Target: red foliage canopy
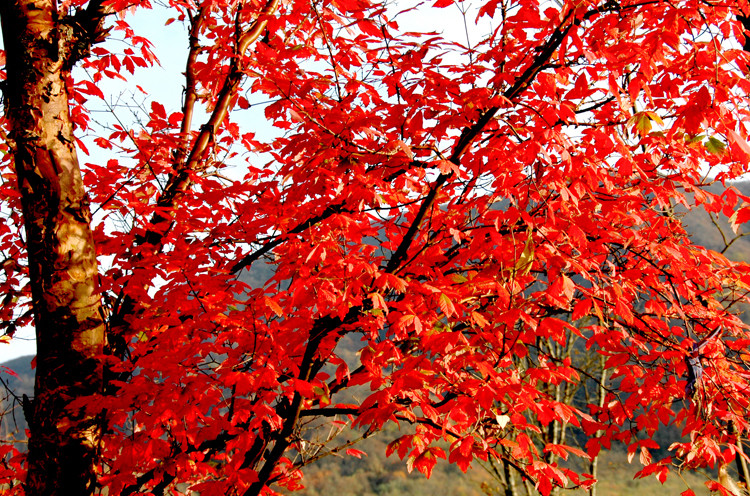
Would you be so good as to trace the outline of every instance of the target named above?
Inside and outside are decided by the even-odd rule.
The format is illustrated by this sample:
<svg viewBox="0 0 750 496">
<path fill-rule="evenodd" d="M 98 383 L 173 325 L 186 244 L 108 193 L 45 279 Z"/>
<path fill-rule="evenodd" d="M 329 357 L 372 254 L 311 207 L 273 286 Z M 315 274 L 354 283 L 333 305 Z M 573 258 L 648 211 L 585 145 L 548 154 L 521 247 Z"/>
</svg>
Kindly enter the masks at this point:
<svg viewBox="0 0 750 496">
<path fill-rule="evenodd" d="M 298 488 L 301 468 L 329 451 L 345 451 L 350 445 L 311 438 L 302 430 L 312 418 L 346 419 L 369 435 L 391 422 L 414 424 L 417 428 L 388 447 L 427 476 L 441 457 L 466 469 L 475 457 L 505 459 L 546 494 L 555 486 L 587 485 L 592 481 L 557 462 L 568 455 L 593 456 L 617 439 L 642 455 L 643 473 L 666 477 L 671 460 L 652 460 L 653 436 L 660 424 L 678 424 L 689 436 L 674 449 L 683 466 L 697 467 L 734 457 L 737 437 L 748 431 L 750 334 L 736 313 L 750 290 L 749 267 L 690 242 L 679 212 L 693 207 L 731 217 L 736 228 L 750 218 L 750 200 L 730 186 L 720 195 L 707 186 L 741 177 L 750 160 L 746 120 L 750 103 L 742 12 L 750 12 L 747 2 L 691 0 L 489 1 L 468 16 L 467 42 L 445 39 L 438 24 L 425 35 L 402 31 L 400 7 L 363 0 L 167 1 L 173 20 L 188 27 L 186 71 L 163 82 L 183 92 L 182 108 L 144 96 L 133 123 L 107 93 L 107 81 L 122 79 L 137 91 L 138 80 L 157 68 L 153 47 L 128 12 L 152 8 L 149 1 L 88 2 L 62 1 L 59 25 L 106 9 L 109 42 L 95 45 L 68 81 L 72 119 L 92 158 L 81 169 L 93 212 L 101 294 L 108 326 L 106 390 L 70 403 L 107 418 L 100 449 L 99 482 L 113 494 L 160 493 L 185 482 L 202 495 L 257 494 L 272 486 Z M 28 276 L 13 163 L 4 153 L 0 245 L 4 257 L 0 314 L 8 329 L 30 324 Z M 574 426 L 588 439 L 585 452 L 541 435 L 552 424 Z M 454 0 L 414 8 L 440 22 L 462 22 Z M 583 384 L 598 385 L 594 396 L 565 398 L 556 392 Z M 2 475 L 7 482 L 21 477 L 20 458 L 7 456 Z M 341 351 L 344 338 L 357 343 L 357 356 Z M 106 101 L 112 111 L 106 118 L 89 112 Z M 603 356 L 603 366 L 590 366 L 592 356 Z"/>
</svg>

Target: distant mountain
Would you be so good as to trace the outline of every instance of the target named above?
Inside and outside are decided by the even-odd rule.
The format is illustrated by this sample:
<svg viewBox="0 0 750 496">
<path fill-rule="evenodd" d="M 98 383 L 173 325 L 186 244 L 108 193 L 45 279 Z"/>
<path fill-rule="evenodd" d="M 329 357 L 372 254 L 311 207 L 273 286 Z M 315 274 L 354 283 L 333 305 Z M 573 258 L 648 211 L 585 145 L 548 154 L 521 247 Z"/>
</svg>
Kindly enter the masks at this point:
<svg viewBox="0 0 750 496">
<path fill-rule="evenodd" d="M 21 407 L 21 399 L 24 394 L 31 396 L 33 393 L 34 373 L 31 367 L 32 356 L 27 356 L 14 359 L 4 363 L 0 367 L 0 435 L 2 439 L 14 438 L 20 441 L 26 439 L 25 431 L 27 426 Z"/>
<path fill-rule="evenodd" d="M 685 214 L 684 221 L 687 230 L 694 242 L 713 250 L 720 252 L 726 249 L 724 255 L 731 260 L 742 261 L 750 261 L 750 228 L 746 226 L 740 226 L 738 233 L 734 233 L 726 217 L 721 215 L 712 219 L 703 209 L 695 209 Z M 750 197 L 750 181 L 732 183 L 732 186 L 745 196 Z M 721 194 L 726 189 L 718 184 L 707 189 L 712 193 Z M 731 243 L 727 250 L 725 243 Z"/>
</svg>

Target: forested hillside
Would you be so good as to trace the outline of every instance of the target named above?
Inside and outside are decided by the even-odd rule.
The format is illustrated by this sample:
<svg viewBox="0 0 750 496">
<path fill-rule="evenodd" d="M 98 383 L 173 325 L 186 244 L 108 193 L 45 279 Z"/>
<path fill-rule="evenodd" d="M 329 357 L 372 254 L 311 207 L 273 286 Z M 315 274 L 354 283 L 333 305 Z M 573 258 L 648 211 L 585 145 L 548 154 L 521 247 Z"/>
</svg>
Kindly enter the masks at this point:
<svg viewBox="0 0 750 496">
<path fill-rule="evenodd" d="M 750 238 L 744 234 L 750 234 L 750 229 L 738 225 L 738 233 L 734 233 L 728 219 L 724 216 L 710 216 L 704 211 L 696 210 L 686 214 L 685 221 L 688 231 L 697 242 L 706 247 L 723 253 L 732 260 L 750 260 Z M 750 196 L 750 182 L 738 182 L 733 185 L 742 195 Z M 721 193 L 723 189 L 721 185 L 717 184 L 709 190 L 717 194 Z"/>
<path fill-rule="evenodd" d="M 2 408 L 0 408 L 0 430 L 4 440 L 13 437 L 21 442 L 25 441 L 26 422 L 24 416 L 22 407 L 23 395 L 33 395 L 34 376 L 31 364 L 32 356 L 26 356 L 4 362 L 0 368 L 0 380 L 3 384 L 0 388 L 0 396 Z"/>
</svg>

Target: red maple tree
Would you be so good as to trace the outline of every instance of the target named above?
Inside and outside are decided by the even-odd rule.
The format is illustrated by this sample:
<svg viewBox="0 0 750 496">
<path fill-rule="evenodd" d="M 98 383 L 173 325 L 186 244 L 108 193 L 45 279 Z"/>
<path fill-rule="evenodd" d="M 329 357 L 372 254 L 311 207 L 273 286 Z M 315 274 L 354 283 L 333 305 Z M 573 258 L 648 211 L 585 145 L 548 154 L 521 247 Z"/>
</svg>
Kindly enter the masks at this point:
<svg viewBox="0 0 750 496">
<path fill-rule="evenodd" d="M 502 460 L 545 495 L 557 487 L 591 486 L 593 479 L 560 462 L 570 453 L 586 458 L 620 440 L 645 465 L 639 475 L 666 478 L 670 470 L 743 460 L 741 439 L 748 430 L 750 334 L 737 313 L 750 288 L 749 267 L 690 242 L 678 210 L 696 208 L 729 216 L 736 228 L 750 218 L 750 199 L 729 186 L 719 195 L 707 186 L 741 177 L 748 167 L 748 54 L 743 48 L 749 5 L 743 1 L 677 0 L 489 1 L 464 20 L 478 25 L 463 44 L 432 33 L 404 33 L 397 6 L 365 0 L 167 0 L 162 7 L 187 28 L 185 70 L 166 83 L 183 92 L 182 109 L 149 100 L 139 122 L 99 122 L 88 110 L 103 99 L 108 79 L 133 84 L 157 62 L 148 39 L 128 22 L 130 11 L 151 9 L 149 0 L 5 0 L 0 7 L 5 52 L 0 244 L 4 259 L 0 289 L 6 337 L 34 320 L 38 348 L 34 399 L 25 402 L 30 437 L 28 455 L 4 443 L 0 477 L 8 492 L 32 494 L 169 494 L 189 488 L 202 494 L 270 494 L 273 487 L 299 488 L 302 467 L 329 453 L 361 454 L 349 442 L 312 438 L 304 429 L 311 419 L 347 423 L 369 436 L 393 421 L 417 426 L 388 447 L 428 477 L 440 457 L 467 469 L 474 458 Z M 668 424 L 680 425 L 687 437 L 668 459 L 652 459 L 653 433 Z M 438 17 L 461 23 L 461 2 L 439 0 L 406 10 L 443 9 Z M 595 384 L 596 398 L 555 394 L 568 385 Z M 572 425 L 586 439 L 585 452 L 556 433 Z M 576 349 L 604 357 L 598 369 L 577 361 Z M 262 105 L 265 122 L 249 119 L 243 110 Z M 356 356 L 342 356 L 342 339 L 358 343 Z M 277 137 L 262 138 L 261 126 L 276 128 Z M 85 134 L 96 134 L 94 144 L 78 141 Z M 93 157 L 79 163 L 76 148 Z"/>
</svg>

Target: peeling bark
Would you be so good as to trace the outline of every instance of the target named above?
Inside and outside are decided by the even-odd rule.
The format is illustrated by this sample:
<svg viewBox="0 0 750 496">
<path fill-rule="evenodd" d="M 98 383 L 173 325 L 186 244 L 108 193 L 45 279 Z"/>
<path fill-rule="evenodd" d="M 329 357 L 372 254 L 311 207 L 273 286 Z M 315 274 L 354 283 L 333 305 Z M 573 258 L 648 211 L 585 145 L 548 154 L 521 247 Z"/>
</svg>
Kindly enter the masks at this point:
<svg viewBox="0 0 750 496">
<path fill-rule="evenodd" d="M 70 400 L 100 393 L 102 386 L 101 358 L 105 331 L 97 285 L 97 259 L 90 223 L 91 215 L 75 150 L 66 83 L 69 69 L 69 38 L 63 29 L 54 0 L 17 0 L 0 2 L 0 16 L 6 52 L 8 78 L 4 89 L 12 152 L 22 200 L 37 341 L 35 396 L 29 407 L 31 416 L 28 420 L 30 432 L 26 493 L 36 495 L 73 495 L 94 493 L 96 485 L 95 468 L 100 429 L 97 419 L 92 415 L 69 407 Z"/>
</svg>

